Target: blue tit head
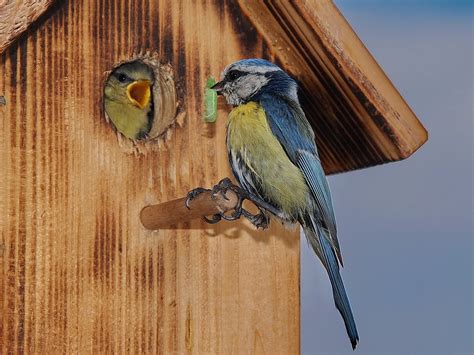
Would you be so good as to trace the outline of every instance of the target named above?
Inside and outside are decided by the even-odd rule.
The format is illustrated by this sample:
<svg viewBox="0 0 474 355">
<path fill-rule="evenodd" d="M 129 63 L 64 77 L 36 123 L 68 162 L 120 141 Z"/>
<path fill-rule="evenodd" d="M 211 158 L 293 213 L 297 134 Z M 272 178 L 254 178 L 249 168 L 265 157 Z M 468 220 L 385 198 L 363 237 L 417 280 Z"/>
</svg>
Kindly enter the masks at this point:
<svg viewBox="0 0 474 355">
<path fill-rule="evenodd" d="M 284 96 L 298 102 L 297 95 L 297 85 L 295 81 L 278 66 L 266 60 L 260 59 L 245 59 L 233 63 L 227 66 L 222 73 L 221 81 L 212 87 L 220 94 L 224 95 L 228 103 L 235 106 L 246 103 L 250 101 L 258 101 L 262 95 L 273 95 Z"/>
</svg>

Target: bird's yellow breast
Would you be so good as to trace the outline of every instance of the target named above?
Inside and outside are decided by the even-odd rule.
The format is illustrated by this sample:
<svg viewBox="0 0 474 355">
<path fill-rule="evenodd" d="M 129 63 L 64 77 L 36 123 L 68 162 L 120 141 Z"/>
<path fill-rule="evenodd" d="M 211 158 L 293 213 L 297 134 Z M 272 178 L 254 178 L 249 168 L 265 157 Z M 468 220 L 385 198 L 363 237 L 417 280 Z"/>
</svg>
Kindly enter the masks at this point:
<svg viewBox="0 0 474 355">
<path fill-rule="evenodd" d="M 273 203 L 278 205 L 284 212 L 291 216 L 296 217 L 306 209 L 307 199 L 309 192 L 306 182 L 299 168 L 291 162 L 279 141 L 272 132 L 263 109 L 260 105 L 254 102 L 249 102 L 233 109 L 229 115 L 227 130 L 227 143 L 229 151 L 237 153 L 241 158 L 246 166 L 258 180 L 264 191 L 265 197 Z"/>
</svg>

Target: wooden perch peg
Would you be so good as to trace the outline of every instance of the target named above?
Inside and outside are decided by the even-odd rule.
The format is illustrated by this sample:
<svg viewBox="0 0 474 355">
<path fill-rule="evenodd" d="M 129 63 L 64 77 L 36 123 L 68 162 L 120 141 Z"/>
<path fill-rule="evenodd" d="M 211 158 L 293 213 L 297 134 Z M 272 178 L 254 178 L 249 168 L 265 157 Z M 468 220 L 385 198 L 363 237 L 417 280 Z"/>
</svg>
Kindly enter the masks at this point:
<svg viewBox="0 0 474 355">
<path fill-rule="evenodd" d="M 267 229 L 269 222 L 269 217 L 268 213 L 278 216 L 280 211 L 262 198 L 247 191 L 241 187 L 232 183 L 229 178 L 223 178 L 211 191 L 200 187 L 188 192 L 187 197 L 152 206 L 148 206 L 143 209 L 140 216 L 143 225 L 149 229 L 157 229 L 176 224 L 180 222 L 186 222 L 199 217 L 203 217 L 209 223 L 214 224 L 218 222 L 222 219 L 229 221 L 233 221 L 243 217 L 247 219 L 257 228 Z M 244 200 L 250 200 L 258 209 L 260 213 L 254 214 L 243 208 L 242 204 Z M 234 210 L 231 214 L 226 215 L 226 211 Z M 211 219 L 206 217 L 212 215 Z"/>
<path fill-rule="evenodd" d="M 160 204 L 147 206 L 143 208 L 140 214 L 141 221 L 144 227 L 148 229 L 155 230 L 169 227 L 178 223 L 191 221 L 191 220 L 229 211 L 235 209 L 238 203 L 239 199 L 236 193 L 229 189 L 224 195 L 220 193 L 214 193 L 211 191 L 205 191 L 194 198 L 189 202 L 189 209 L 185 206 L 186 197 L 166 202 Z"/>
</svg>

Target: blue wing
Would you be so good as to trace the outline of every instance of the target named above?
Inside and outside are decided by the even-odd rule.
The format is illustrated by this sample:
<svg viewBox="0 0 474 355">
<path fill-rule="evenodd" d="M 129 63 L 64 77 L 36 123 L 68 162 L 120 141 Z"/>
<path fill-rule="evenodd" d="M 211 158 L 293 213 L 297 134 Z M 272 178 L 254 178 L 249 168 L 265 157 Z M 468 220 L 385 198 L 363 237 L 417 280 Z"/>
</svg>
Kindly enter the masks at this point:
<svg viewBox="0 0 474 355">
<path fill-rule="evenodd" d="M 290 159 L 302 172 L 314 198 L 316 211 L 313 216 L 307 214 L 302 222 L 307 238 L 328 272 L 333 290 L 334 301 L 344 321 L 353 349 L 355 349 L 359 339 L 358 333 L 350 305 L 339 270 L 338 259 L 342 266 L 342 260 L 337 236 L 336 225 L 329 187 L 318 154 L 314 139 L 314 134 L 302 110 L 297 102 L 282 97 L 268 96 L 263 96 L 260 102 L 264 109 L 272 132 L 278 139 Z"/>
<path fill-rule="evenodd" d="M 338 242 L 336 224 L 332 201 L 329 188 L 326 177 L 319 158 L 314 138 L 314 134 L 298 102 L 282 97 L 270 95 L 262 95 L 260 102 L 264 109 L 270 126 L 273 133 L 278 139 L 282 145 L 291 161 L 300 168 L 311 191 L 315 201 L 317 216 L 316 216 L 323 227 L 328 229 L 333 247 L 342 265 L 342 259 Z"/>
</svg>

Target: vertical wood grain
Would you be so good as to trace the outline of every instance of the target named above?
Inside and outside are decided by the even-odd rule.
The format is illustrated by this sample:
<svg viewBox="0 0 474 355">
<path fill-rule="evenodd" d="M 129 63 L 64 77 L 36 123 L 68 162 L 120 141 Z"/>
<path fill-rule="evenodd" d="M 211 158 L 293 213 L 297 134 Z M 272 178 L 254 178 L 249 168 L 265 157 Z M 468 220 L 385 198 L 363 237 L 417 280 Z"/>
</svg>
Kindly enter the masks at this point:
<svg viewBox="0 0 474 355">
<path fill-rule="evenodd" d="M 0 311 L 0 345 L 3 353 L 98 353 L 299 353 L 299 238 L 297 230 L 287 231 L 276 222 L 268 232 L 256 231 L 245 223 L 221 223 L 213 227 L 196 220 L 173 230 L 147 231 L 140 225 L 139 212 L 143 206 L 180 197 L 195 186 L 209 186 L 230 174 L 226 156 L 224 136 L 227 107 L 221 102 L 216 125 L 202 123 L 202 95 L 207 75 L 217 76 L 226 64 L 243 57 L 268 56 L 266 46 L 231 2 L 197 1 L 82 0 L 64 2 L 37 28 L 29 32 L 0 56 L 0 95 L 6 96 L 7 106 L 0 106 L 0 166 L 0 262 Z M 104 119 L 101 97 L 103 73 L 119 61 L 143 51 L 154 51 L 174 68 L 184 119 L 167 133 L 167 139 L 138 154 L 131 154 L 120 145 L 114 132 Z"/>
</svg>

